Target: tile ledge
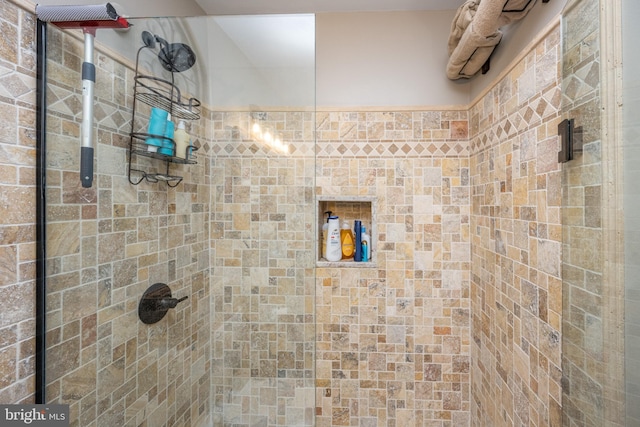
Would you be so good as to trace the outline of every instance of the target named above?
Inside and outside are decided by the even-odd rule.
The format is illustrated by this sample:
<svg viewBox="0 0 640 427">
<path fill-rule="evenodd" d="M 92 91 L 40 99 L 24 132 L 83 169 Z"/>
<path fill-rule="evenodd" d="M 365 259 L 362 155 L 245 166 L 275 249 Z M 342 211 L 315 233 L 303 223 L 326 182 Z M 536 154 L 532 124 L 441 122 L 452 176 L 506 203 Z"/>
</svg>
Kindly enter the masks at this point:
<svg viewBox="0 0 640 427">
<path fill-rule="evenodd" d="M 374 261 L 361 262 L 347 261 L 338 261 L 334 262 L 326 261 L 316 261 L 316 267 L 319 268 L 377 268 L 377 263 Z"/>
</svg>

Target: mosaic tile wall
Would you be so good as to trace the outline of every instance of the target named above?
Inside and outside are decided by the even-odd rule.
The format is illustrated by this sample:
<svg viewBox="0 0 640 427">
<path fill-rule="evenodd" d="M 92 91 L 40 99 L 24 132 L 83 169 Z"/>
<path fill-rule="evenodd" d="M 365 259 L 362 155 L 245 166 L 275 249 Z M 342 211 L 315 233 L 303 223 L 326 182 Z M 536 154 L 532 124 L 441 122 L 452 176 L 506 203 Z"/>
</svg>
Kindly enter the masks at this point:
<svg viewBox="0 0 640 427">
<path fill-rule="evenodd" d="M 3 35 L 0 46 L 0 138 L 0 300 L 4 303 L 0 312 L 0 402 L 5 403 L 33 402 L 35 359 L 35 261 L 36 257 L 35 202 L 36 198 L 35 181 L 35 63 L 35 22 L 32 16 L 5 0 L 0 2 L 0 25 Z"/>
<path fill-rule="evenodd" d="M 315 376 L 315 234 L 314 183 L 315 167 L 314 144 L 314 114 L 303 112 L 261 112 L 259 136 L 253 130 L 251 113 L 213 113 L 210 117 L 214 140 L 204 146 L 211 155 L 212 210 L 211 214 L 212 316 L 212 369 L 214 426 L 314 426 L 315 406 L 314 380 Z M 274 144 L 275 139 L 265 138 L 266 130 L 282 139 L 280 145 Z M 288 145 L 287 156 L 281 151 L 284 144 Z"/>
<path fill-rule="evenodd" d="M 332 197 L 364 196 L 376 199 L 376 236 L 372 236 L 375 265 L 358 268 L 318 268 L 316 295 L 317 336 L 316 409 L 318 427 L 349 425 L 370 426 L 464 426 L 469 424 L 470 384 L 469 329 L 470 213 L 470 176 L 468 152 L 468 123 L 466 111 L 436 111 L 392 112 L 318 113 L 318 147 L 316 195 Z"/>
<path fill-rule="evenodd" d="M 573 118 L 583 145 L 582 153 L 578 153 L 573 161 L 566 163 L 563 172 L 563 223 L 564 227 L 563 264 L 564 295 L 563 342 L 564 426 L 613 426 L 634 425 L 633 420 L 625 421 L 624 344 L 620 325 L 624 323 L 623 302 L 624 294 L 616 285 L 620 283 L 614 265 L 616 257 L 610 255 L 615 249 L 607 240 L 608 235 L 616 235 L 606 229 L 616 220 L 609 217 L 613 209 L 603 209 L 603 203 L 616 197 L 607 174 L 607 162 L 613 162 L 609 155 L 616 148 L 609 133 L 603 133 L 601 129 L 608 126 L 601 113 L 608 110 L 603 99 L 605 85 L 601 80 L 601 47 L 600 32 L 601 28 L 600 3 L 592 0 L 572 1 L 563 23 L 566 29 L 563 36 L 563 107 L 567 117 Z"/>
<path fill-rule="evenodd" d="M 71 426 L 197 426 L 209 416 L 211 352 L 210 331 L 209 208 L 210 199 L 209 166 L 205 156 L 198 165 L 178 166 L 170 173 L 184 175 L 184 181 L 173 190 L 162 183 L 131 185 L 126 177 L 134 72 L 96 51 L 97 81 L 95 90 L 96 166 L 94 186 L 88 189 L 80 187 L 78 144 L 81 100 L 79 66 L 83 52 L 82 43 L 50 26 L 48 43 L 47 192 L 47 287 L 48 291 L 47 340 L 47 400 L 71 404 Z M 156 282 L 168 283 L 175 297 L 189 296 L 161 321 L 152 325 L 143 324 L 138 318 L 138 303 L 144 291 Z M 138 168 L 160 168 L 156 159 L 139 160 Z M 188 129 L 197 137 L 207 127 L 194 124 Z"/>
<path fill-rule="evenodd" d="M 211 400 L 214 422 L 238 425 L 279 424 L 335 426 L 463 426 L 560 425 L 561 256 L 560 170 L 556 160 L 560 97 L 558 65 L 560 36 L 557 28 L 469 111 L 360 112 L 270 113 L 267 121 L 290 143 L 287 157 L 250 136 L 250 113 L 207 113 L 192 133 L 213 135 L 213 141 L 202 139 L 202 162 L 184 170 L 185 182 L 174 191 L 149 183 L 133 188 L 127 183 L 124 164 L 131 76 L 103 55 L 98 57 L 99 82 L 117 87 L 98 87 L 99 164 L 95 189 L 79 190 L 76 153 L 67 141 L 78 136 L 77 64 L 80 44 L 54 35 L 51 56 L 65 59 L 50 70 L 60 80 L 48 93 L 56 107 L 49 124 L 52 129 L 50 166 L 59 168 L 49 173 L 51 222 L 50 341 L 53 345 L 51 397 L 72 402 L 73 426 L 153 424 L 195 425 L 207 416 Z M 34 205 L 34 18 L 5 0 L 0 0 L 3 31 L 0 104 L 4 131 L 0 137 L 2 194 L 16 206 Z M 2 261 L 0 297 L 14 308 L 0 312 L 0 402 L 16 402 L 33 400 L 34 271 L 35 243 L 33 209 L 9 210 L 0 219 Z M 319 268 L 315 279 L 315 199 L 318 195 L 376 197 L 376 265 L 372 268 Z M 139 294 L 155 280 L 168 280 L 177 294 L 190 293 L 190 299 L 158 327 L 142 327 L 135 315 Z M 313 144 L 316 121 L 318 145 Z"/>
<path fill-rule="evenodd" d="M 472 312 L 471 371 L 471 426 L 561 426 L 561 355 L 562 286 L 561 275 L 561 167 L 556 159 L 559 146 L 557 134 L 561 96 L 559 77 L 560 31 L 557 26 L 470 110 L 471 163 L 470 168 L 472 206 L 471 225 L 472 256 L 471 261 L 471 308 Z"/>
</svg>

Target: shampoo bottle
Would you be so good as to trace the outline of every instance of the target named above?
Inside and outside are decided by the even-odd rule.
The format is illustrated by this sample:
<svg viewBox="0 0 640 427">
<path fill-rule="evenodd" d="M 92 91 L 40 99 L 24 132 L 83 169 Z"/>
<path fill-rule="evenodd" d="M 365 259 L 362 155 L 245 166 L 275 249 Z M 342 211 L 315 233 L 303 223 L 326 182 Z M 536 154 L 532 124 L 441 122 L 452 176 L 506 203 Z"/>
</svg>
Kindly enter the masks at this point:
<svg viewBox="0 0 640 427">
<path fill-rule="evenodd" d="M 175 144 L 173 140 L 174 136 L 175 129 L 175 125 L 171 119 L 171 114 L 168 114 L 167 119 L 165 126 L 164 138 L 162 146 L 158 151 L 160 153 L 169 156 L 174 156 L 174 148 Z"/>
<path fill-rule="evenodd" d="M 321 257 L 326 259 L 327 238 L 328 230 L 329 217 L 333 216 L 332 215 L 332 211 L 327 211 L 326 210 L 325 215 L 327 215 L 327 219 L 325 223 L 323 224 L 321 238 L 322 247 L 321 252 Z"/>
<path fill-rule="evenodd" d="M 342 252 L 340 238 L 340 233 L 339 220 L 338 216 L 330 216 L 328 224 L 326 250 L 326 257 L 327 261 L 333 262 L 340 261 L 342 257 Z"/>
<path fill-rule="evenodd" d="M 187 149 L 190 143 L 190 137 L 185 128 L 185 122 L 182 120 L 180 120 L 174 134 L 175 148 L 175 157 L 183 159 L 187 159 Z"/>
<path fill-rule="evenodd" d="M 346 220 L 342 225 L 340 233 L 342 252 L 342 259 L 345 260 L 353 258 L 354 254 L 354 240 L 352 232 Z"/>
<path fill-rule="evenodd" d="M 148 146 L 146 151 L 153 152 L 157 152 L 159 148 L 163 146 L 163 141 L 162 136 L 165 134 L 168 112 L 162 109 L 153 106 L 151 113 L 147 131 L 148 136 L 145 141 Z"/>
<path fill-rule="evenodd" d="M 361 262 L 362 260 L 362 231 L 361 220 L 355 220 L 354 225 L 355 243 L 354 262 Z"/>
<path fill-rule="evenodd" d="M 192 160 L 194 157 L 193 152 L 197 150 L 196 146 L 195 146 L 191 144 L 187 146 L 186 151 L 186 159 L 188 160 Z"/>
<path fill-rule="evenodd" d="M 366 228 L 362 225 L 361 238 L 362 251 L 362 255 L 361 257 L 363 262 L 369 261 L 371 258 L 370 252 L 370 248 L 371 248 L 369 235 L 366 232 Z"/>
</svg>

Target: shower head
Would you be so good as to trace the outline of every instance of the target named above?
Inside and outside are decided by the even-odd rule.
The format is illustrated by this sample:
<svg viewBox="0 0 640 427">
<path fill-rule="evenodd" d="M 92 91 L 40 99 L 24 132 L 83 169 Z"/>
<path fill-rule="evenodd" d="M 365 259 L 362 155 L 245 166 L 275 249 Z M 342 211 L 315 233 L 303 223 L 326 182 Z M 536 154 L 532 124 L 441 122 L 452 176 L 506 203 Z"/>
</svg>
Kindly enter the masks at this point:
<svg viewBox="0 0 640 427">
<path fill-rule="evenodd" d="M 152 49 L 155 48 L 156 44 L 156 36 L 152 35 L 151 33 L 147 31 L 143 31 L 141 35 L 142 37 L 143 42 L 145 46 Z"/>
<path fill-rule="evenodd" d="M 141 35 L 144 46 L 153 50 L 156 46 L 156 42 L 160 44 L 160 50 L 158 54 L 158 58 L 161 64 L 167 71 L 174 72 L 181 72 L 189 69 L 196 63 L 196 56 L 191 47 L 183 43 L 169 43 L 164 39 L 147 31 L 143 31 Z"/>
<path fill-rule="evenodd" d="M 156 40 L 160 43 L 161 47 L 158 57 L 163 67 L 170 72 L 180 72 L 188 70 L 195 64 L 196 58 L 195 54 L 189 46 L 183 43 L 173 43 L 169 44 L 166 40 L 156 36 Z"/>
</svg>

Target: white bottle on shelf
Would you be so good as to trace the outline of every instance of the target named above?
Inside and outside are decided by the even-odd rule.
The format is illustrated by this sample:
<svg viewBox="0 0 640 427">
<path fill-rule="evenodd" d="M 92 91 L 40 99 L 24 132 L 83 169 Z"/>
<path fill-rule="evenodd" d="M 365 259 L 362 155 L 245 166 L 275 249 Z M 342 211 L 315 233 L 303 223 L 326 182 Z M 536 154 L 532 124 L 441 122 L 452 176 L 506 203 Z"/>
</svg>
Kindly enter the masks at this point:
<svg viewBox="0 0 640 427">
<path fill-rule="evenodd" d="M 328 216 L 322 227 L 321 242 L 322 242 L 321 257 L 322 258 L 326 259 L 326 248 L 328 229 L 328 225 L 329 219 L 332 215 L 332 211 L 327 211 L 323 213 Z"/>
<path fill-rule="evenodd" d="M 185 128 L 185 122 L 181 119 L 176 130 L 173 138 L 176 145 L 175 157 L 183 159 L 187 159 L 187 149 L 190 144 L 190 137 Z"/>
<path fill-rule="evenodd" d="M 329 218 L 326 241 L 326 257 L 327 261 L 334 262 L 342 260 L 342 252 L 340 236 L 340 231 L 339 220 L 338 216 L 331 216 Z"/>
</svg>

